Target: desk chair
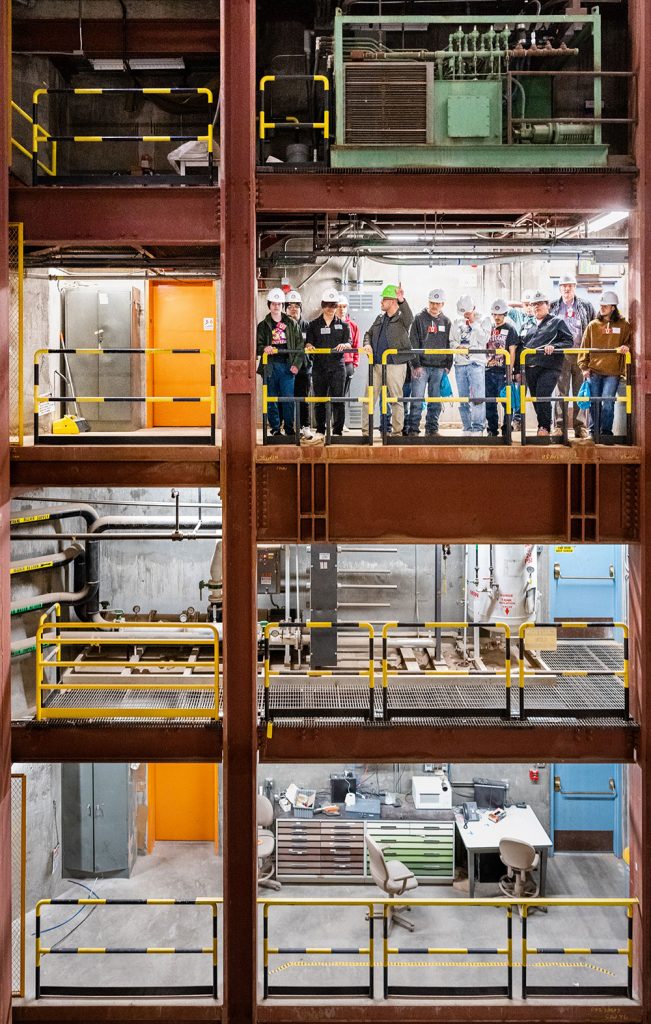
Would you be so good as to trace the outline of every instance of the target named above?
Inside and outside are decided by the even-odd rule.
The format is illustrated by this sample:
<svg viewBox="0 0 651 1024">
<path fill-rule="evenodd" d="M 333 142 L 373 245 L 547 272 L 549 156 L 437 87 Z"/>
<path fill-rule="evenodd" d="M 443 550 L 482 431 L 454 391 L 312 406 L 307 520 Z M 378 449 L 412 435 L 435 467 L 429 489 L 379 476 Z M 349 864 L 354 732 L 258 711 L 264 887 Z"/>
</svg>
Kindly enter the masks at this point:
<svg viewBox="0 0 651 1024">
<path fill-rule="evenodd" d="M 526 842 L 520 839 L 502 838 L 499 843 L 499 850 L 500 858 L 507 868 L 507 874 L 502 877 L 499 882 L 500 889 L 506 897 L 519 899 L 534 898 L 539 895 L 540 887 L 539 879 L 535 878 L 533 873 L 538 866 L 540 859 L 534 848 Z"/>
<path fill-rule="evenodd" d="M 386 860 L 381 848 L 374 839 L 367 835 L 365 840 L 369 858 L 370 871 L 373 879 L 378 887 L 387 895 L 391 897 L 402 896 L 405 892 L 413 890 L 419 886 L 414 874 L 405 864 L 398 860 Z M 412 909 L 404 906 L 400 911 L 391 905 L 389 915 L 389 935 L 394 925 L 400 925 L 412 933 L 415 925 L 403 915 Z"/>
<path fill-rule="evenodd" d="M 281 883 L 273 878 L 274 870 L 273 855 L 275 847 L 275 838 L 268 826 L 272 826 L 274 818 L 273 806 L 266 796 L 258 794 L 256 807 L 257 841 L 258 886 L 277 891 L 281 889 Z"/>
</svg>

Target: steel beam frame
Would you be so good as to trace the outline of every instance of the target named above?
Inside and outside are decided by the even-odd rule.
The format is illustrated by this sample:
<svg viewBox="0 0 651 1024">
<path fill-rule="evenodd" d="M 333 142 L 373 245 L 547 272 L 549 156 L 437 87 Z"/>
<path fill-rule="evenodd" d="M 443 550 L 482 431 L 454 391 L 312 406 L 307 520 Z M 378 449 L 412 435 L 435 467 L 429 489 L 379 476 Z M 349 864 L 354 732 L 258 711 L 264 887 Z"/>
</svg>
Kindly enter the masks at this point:
<svg viewBox="0 0 651 1024">
<path fill-rule="evenodd" d="M 142 57 L 192 55 L 217 55 L 219 51 L 219 30 L 215 20 L 163 19 L 129 19 L 127 25 L 127 52 L 130 57 Z M 71 54 L 79 48 L 79 21 L 75 18 L 49 18 L 21 19 L 14 20 L 12 46 L 15 53 Z M 88 57 L 111 57 L 122 58 L 124 54 L 124 30 L 121 18 L 110 19 L 85 17 L 83 23 L 83 36 L 84 54 Z"/>
<path fill-rule="evenodd" d="M 147 446 L 105 445 L 86 448 L 83 444 L 60 447 L 14 446 L 11 452 L 11 485 L 17 490 L 39 486 L 171 486 L 219 486 L 221 451 L 219 447 L 170 444 L 153 449 Z"/>
</svg>

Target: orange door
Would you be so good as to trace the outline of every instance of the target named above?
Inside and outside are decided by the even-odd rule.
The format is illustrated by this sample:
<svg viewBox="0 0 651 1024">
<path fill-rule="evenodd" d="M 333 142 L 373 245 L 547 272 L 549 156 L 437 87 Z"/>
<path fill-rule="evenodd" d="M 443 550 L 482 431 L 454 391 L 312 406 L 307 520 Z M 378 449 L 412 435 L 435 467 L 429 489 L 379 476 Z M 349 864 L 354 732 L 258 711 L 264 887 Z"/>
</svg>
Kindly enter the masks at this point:
<svg viewBox="0 0 651 1024">
<path fill-rule="evenodd" d="M 216 284 L 212 281 L 172 282 L 152 281 L 148 283 L 148 348 L 205 349 L 216 353 Z M 155 396 L 186 397 L 208 396 L 210 392 L 210 361 L 208 356 L 196 355 L 161 354 L 149 357 L 148 394 Z M 208 403 L 180 403 L 151 403 L 148 425 L 166 427 L 210 426 L 210 407 Z"/>
<path fill-rule="evenodd" d="M 197 763 L 160 763 L 149 765 L 149 783 L 148 787 L 149 805 L 148 823 L 149 827 L 148 846 L 150 852 L 156 840 L 197 841 L 217 841 L 217 766 L 213 764 Z"/>
</svg>

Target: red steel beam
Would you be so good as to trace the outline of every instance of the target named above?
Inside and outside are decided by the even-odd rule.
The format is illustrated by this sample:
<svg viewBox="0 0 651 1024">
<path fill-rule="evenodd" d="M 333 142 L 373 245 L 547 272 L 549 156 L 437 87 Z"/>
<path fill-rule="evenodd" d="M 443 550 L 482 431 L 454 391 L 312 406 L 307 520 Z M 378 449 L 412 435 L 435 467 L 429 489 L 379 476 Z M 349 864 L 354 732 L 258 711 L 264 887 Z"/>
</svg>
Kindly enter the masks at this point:
<svg viewBox="0 0 651 1024">
<path fill-rule="evenodd" d="M 35 188 L 13 187 L 10 194 L 10 219 L 23 223 L 25 244 L 47 246 L 84 244 L 105 246 L 131 244 L 144 245 L 176 245 L 180 246 L 215 245 L 219 242 L 219 190 L 218 186 L 166 187 L 147 186 L 81 187 L 72 186 L 63 188 L 41 187 Z"/>
<path fill-rule="evenodd" d="M 2 955 L 0 962 L 0 1023 L 7 1024 L 11 1020 L 12 958 L 11 856 L 11 746 L 10 723 L 11 683 L 9 592 L 9 513 L 10 491 L 9 466 L 9 391 L 7 385 L 9 377 L 9 313 L 8 222 L 8 120 L 5 112 L 0 118 L 0 380 L 2 384 L 0 388 L 0 852 L 0 948 Z M 0 82 L 6 94 L 10 76 L 8 47 L 4 45 L 9 29 L 9 5 L 3 2 L 0 6 L 0 40 L 4 41 L 0 48 Z"/>
<path fill-rule="evenodd" d="M 200 726 L 181 726 L 167 722 L 163 725 L 128 725 L 116 719 L 112 724 L 93 727 L 80 722 L 73 726 L 45 726 L 31 722 L 12 723 L 11 748 L 12 761 L 16 763 L 101 762 L 119 763 L 132 761 L 153 762 L 209 762 L 222 761 L 222 726 L 216 723 Z"/>
<path fill-rule="evenodd" d="M 634 360 L 636 417 L 639 437 L 643 446 L 643 460 L 640 493 L 641 544 L 633 546 L 630 553 L 630 607 L 632 684 L 632 709 L 641 722 L 640 748 L 637 763 L 629 770 L 629 788 L 630 884 L 632 894 L 641 900 L 641 909 L 634 922 L 635 954 L 634 970 L 636 995 L 644 1006 L 647 1020 L 651 1006 L 651 930 L 649 922 L 649 902 L 651 898 L 651 859 L 648 852 L 651 839 L 651 738 L 650 729 L 651 697 L 647 677 L 651 656 L 651 627 L 648 595 L 651 587 L 651 383 L 649 375 L 651 364 L 651 333 L 646 302 L 651 269 L 651 72 L 646 43 L 651 27 L 651 11 L 647 0 L 632 0 L 629 4 L 629 36 L 631 43 L 631 69 L 638 74 L 637 108 L 640 115 L 635 137 L 636 160 L 640 170 L 640 179 L 637 208 L 629 223 L 631 246 L 630 262 L 629 307 L 637 338 L 637 356 Z"/>
<path fill-rule="evenodd" d="M 181 19 L 129 19 L 126 26 L 126 49 L 129 57 L 140 57 L 215 54 L 219 53 L 219 29 L 216 21 Z M 80 50 L 80 25 L 76 18 L 48 18 L 18 19 L 13 24 L 12 50 L 16 53 L 71 54 Z M 124 52 L 124 33 L 121 19 L 96 19 L 84 18 L 82 22 L 83 52 L 86 57 L 122 57 Z"/>
<path fill-rule="evenodd" d="M 632 168 L 624 172 L 592 170 L 583 172 L 553 171 L 548 172 L 496 171 L 479 172 L 437 171 L 433 172 L 387 171 L 304 173 L 262 173 L 258 175 L 258 210 L 265 213 L 294 211 L 335 214 L 348 212 L 371 213 L 383 212 L 412 213 L 436 211 L 442 213 L 520 213 L 527 211 L 545 213 L 581 211 L 587 213 L 632 208 L 635 194 L 636 173 Z"/>
<path fill-rule="evenodd" d="M 256 7 L 255 0 L 221 1 L 221 248 L 229 254 L 222 271 L 222 402 L 225 440 L 222 447 L 224 607 L 224 776 L 223 799 L 224 842 L 224 1020 L 237 1024 L 255 1024 L 257 1009 L 257 867 L 256 790 L 257 746 L 256 727 L 257 619 L 255 511 L 255 421 L 256 403 L 254 350 L 256 295 L 255 256 L 255 151 Z"/>
<path fill-rule="evenodd" d="M 437 1003 L 431 1001 L 411 1002 L 400 1000 L 386 1004 L 344 1005 L 333 1001 L 316 1005 L 302 1003 L 298 1005 L 260 1005 L 258 1017 L 260 1024 L 480 1024 L 587 1024 L 603 1024 L 605 1018 L 611 1018 L 619 1024 L 639 1024 L 646 1019 L 642 1008 L 634 1005 L 587 1005 L 584 1000 L 564 1004 L 560 1002 L 544 1006 L 539 998 L 517 1006 L 514 1002 L 494 1000 L 489 1004 L 478 999 L 463 1003 L 457 1001 L 445 1003 L 441 998 Z"/>
<path fill-rule="evenodd" d="M 96 445 L 35 446 L 13 447 L 11 453 L 11 485 L 16 490 L 39 486 L 113 486 L 118 487 L 219 486 L 220 448 L 206 445 L 171 445 Z"/>
<path fill-rule="evenodd" d="M 433 760 L 479 763 L 493 763 L 501 758 L 511 762 L 551 761 L 632 762 L 636 755 L 639 730 L 635 725 L 588 725 L 538 724 L 526 727 L 490 722 L 479 725 L 451 724 L 440 728 L 393 723 L 388 727 L 311 725 L 293 726 L 275 724 L 270 737 L 260 728 L 260 761 L 268 763 L 341 763 L 343 758 L 355 763 L 426 763 Z"/>
</svg>

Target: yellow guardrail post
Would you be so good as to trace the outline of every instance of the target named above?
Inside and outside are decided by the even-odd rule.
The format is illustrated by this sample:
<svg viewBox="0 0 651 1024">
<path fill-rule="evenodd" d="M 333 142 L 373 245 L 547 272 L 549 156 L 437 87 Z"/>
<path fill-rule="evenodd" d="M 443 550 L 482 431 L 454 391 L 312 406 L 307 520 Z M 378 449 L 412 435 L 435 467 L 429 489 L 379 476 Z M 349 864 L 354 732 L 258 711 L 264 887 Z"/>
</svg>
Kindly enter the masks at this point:
<svg viewBox="0 0 651 1024">
<path fill-rule="evenodd" d="M 506 702 L 505 711 L 507 718 L 511 718 L 511 634 L 510 627 L 507 623 L 496 621 L 495 627 L 504 630 L 505 640 L 505 688 L 506 692 L 505 697 Z"/>
</svg>

